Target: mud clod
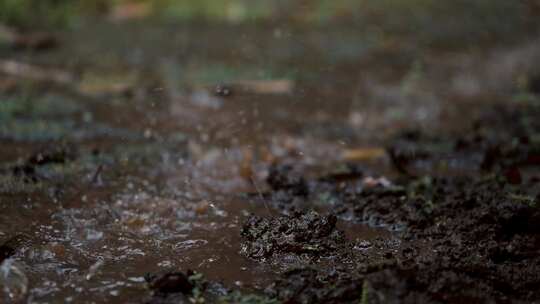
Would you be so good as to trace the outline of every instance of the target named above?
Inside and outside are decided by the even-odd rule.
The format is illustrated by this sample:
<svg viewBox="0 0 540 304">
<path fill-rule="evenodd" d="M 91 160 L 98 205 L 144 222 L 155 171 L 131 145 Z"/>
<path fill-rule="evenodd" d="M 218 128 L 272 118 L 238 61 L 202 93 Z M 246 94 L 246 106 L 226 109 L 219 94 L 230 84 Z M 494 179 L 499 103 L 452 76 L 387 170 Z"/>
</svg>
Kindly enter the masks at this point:
<svg viewBox="0 0 540 304">
<path fill-rule="evenodd" d="M 302 171 L 286 165 L 275 165 L 270 169 L 269 184 L 275 192 L 281 192 L 280 202 L 310 201 L 324 189 L 330 209 L 340 218 L 391 231 L 392 236 L 370 240 L 346 240 L 335 228 L 333 220 L 310 211 L 269 219 L 251 217 L 243 228 L 243 253 L 254 260 L 276 264 L 287 269 L 287 258 L 307 261 L 300 268 L 286 272 L 267 289 L 270 295 L 289 303 L 346 303 L 352 299 L 369 303 L 479 303 L 506 302 L 515 303 L 537 301 L 540 297 L 540 212 L 538 200 L 540 189 L 531 172 L 537 170 L 538 164 L 530 159 L 538 154 L 538 145 L 527 139 L 539 131 L 540 127 L 530 122 L 523 126 L 501 124 L 501 120 L 516 121 L 531 113 L 505 109 L 492 117 L 488 115 L 468 133 L 457 138 L 431 137 L 427 135 L 401 135 L 389 145 L 395 171 L 403 173 L 388 186 L 359 187 L 357 183 L 342 183 L 335 179 L 310 179 Z M 314 261 L 333 255 L 331 267 Z M 300 188 L 305 192 L 293 191 Z"/>
<path fill-rule="evenodd" d="M 11 172 L 16 176 L 21 176 L 35 180 L 33 181 L 40 179 L 36 172 L 36 168 L 50 164 L 64 164 L 73 161 L 77 158 L 77 152 L 74 146 L 62 144 L 61 145 L 55 146 L 47 147 L 38 152 L 30 156 L 23 162 L 13 167 Z"/>
<path fill-rule="evenodd" d="M 7 259 L 16 254 L 19 249 L 29 242 L 29 238 L 27 235 L 23 234 L 19 234 L 7 240 L 2 244 L 0 246 L 0 264 L 6 259 Z"/>
<path fill-rule="evenodd" d="M 189 276 L 181 272 L 172 272 L 159 275 L 149 275 L 145 276 L 145 279 L 148 283 L 150 289 L 153 290 L 156 295 L 165 295 L 173 293 L 181 293 L 187 295 L 191 294 L 194 286 L 189 280 Z"/>
<path fill-rule="evenodd" d="M 304 255 L 313 258 L 331 254 L 344 242 L 344 233 L 336 228 L 337 217 L 333 215 L 322 216 L 314 212 L 303 213 L 297 212 L 290 216 L 285 216 L 269 219 L 262 218 L 255 216 L 250 217 L 244 225 L 241 234 L 244 239 L 241 247 L 242 253 L 251 258 L 257 260 L 262 260 L 285 254 Z"/>
<path fill-rule="evenodd" d="M 275 165 L 270 168 L 268 177 L 267 182 L 274 191 L 283 191 L 290 192 L 295 195 L 306 195 L 308 192 L 306 181 L 299 171 L 291 165 L 287 164 L 282 164 L 280 165 Z"/>
<path fill-rule="evenodd" d="M 6 259 L 10 257 L 15 254 L 16 250 L 8 243 L 5 243 L 0 246 L 0 264 Z"/>
</svg>

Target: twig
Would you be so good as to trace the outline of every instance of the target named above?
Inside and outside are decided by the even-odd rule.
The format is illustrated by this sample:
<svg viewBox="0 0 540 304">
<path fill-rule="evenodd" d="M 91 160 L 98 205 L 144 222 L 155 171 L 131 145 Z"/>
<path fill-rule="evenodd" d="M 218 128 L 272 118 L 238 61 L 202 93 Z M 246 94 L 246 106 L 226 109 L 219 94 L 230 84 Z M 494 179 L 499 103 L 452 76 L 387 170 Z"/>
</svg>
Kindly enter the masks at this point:
<svg viewBox="0 0 540 304">
<path fill-rule="evenodd" d="M 259 196 L 259 197 L 262 201 L 269 214 L 269 215 L 273 215 L 271 210 L 269 207 L 267 202 L 264 197 L 255 180 L 252 175 L 251 177 L 250 175 L 250 180 L 253 185 L 255 188 Z"/>
<path fill-rule="evenodd" d="M 103 169 L 103 165 L 99 165 L 91 180 L 91 182 L 92 184 L 101 185 L 103 184 L 103 182 L 101 178 L 101 173 Z"/>
</svg>

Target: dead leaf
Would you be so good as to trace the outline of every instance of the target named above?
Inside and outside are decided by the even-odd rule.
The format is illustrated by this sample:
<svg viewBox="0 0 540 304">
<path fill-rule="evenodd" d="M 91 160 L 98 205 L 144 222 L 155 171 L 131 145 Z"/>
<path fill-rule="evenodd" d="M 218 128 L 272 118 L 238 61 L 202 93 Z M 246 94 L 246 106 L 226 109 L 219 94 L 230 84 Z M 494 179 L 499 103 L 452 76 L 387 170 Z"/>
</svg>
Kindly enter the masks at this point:
<svg viewBox="0 0 540 304">
<path fill-rule="evenodd" d="M 96 96 L 109 95 L 107 94 L 116 95 L 127 94 L 132 90 L 137 79 L 136 75 L 132 73 L 116 73 L 106 72 L 100 73 L 88 72 L 83 75 L 78 87 L 78 91 L 85 95 Z"/>
<path fill-rule="evenodd" d="M 373 147 L 370 148 L 366 148 L 346 149 L 343 153 L 343 159 L 350 161 L 358 161 L 371 160 L 384 157 L 386 154 L 385 148 Z"/>
<path fill-rule="evenodd" d="M 274 80 L 255 80 L 239 81 L 236 85 L 240 86 L 245 90 L 253 93 L 262 94 L 284 94 L 291 93 L 294 88 L 294 82 L 290 80 L 284 79 L 278 79 Z"/>
<path fill-rule="evenodd" d="M 114 6 L 110 14 L 110 19 L 114 21 L 123 21 L 137 19 L 141 19 L 150 15 L 152 11 L 152 7 L 150 3 L 141 1 L 139 2 L 123 2 L 118 4 Z"/>
<path fill-rule="evenodd" d="M 250 182 L 253 178 L 254 174 L 252 167 L 253 159 L 253 152 L 250 148 L 246 148 L 242 150 L 242 153 L 243 157 L 240 165 L 239 172 L 241 177 Z"/>
<path fill-rule="evenodd" d="M 195 210 L 196 214 L 201 215 L 208 213 L 209 209 L 211 205 L 209 201 L 204 200 L 199 202 L 194 206 L 194 212 Z"/>
</svg>

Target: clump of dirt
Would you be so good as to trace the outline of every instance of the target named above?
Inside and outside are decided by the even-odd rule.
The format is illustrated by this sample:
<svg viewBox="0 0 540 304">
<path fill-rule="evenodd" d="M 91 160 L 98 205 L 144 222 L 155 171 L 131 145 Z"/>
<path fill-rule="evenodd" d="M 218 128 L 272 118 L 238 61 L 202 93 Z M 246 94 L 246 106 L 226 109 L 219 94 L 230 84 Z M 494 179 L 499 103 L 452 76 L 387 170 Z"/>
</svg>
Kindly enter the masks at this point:
<svg viewBox="0 0 540 304">
<path fill-rule="evenodd" d="M 290 164 L 278 164 L 271 167 L 267 178 L 267 182 L 274 191 L 287 191 L 297 195 L 307 195 L 308 193 L 307 185 L 305 179 L 298 170 L 297 168 Z"/>
<path fill-rule="evenodd" d="M 384 212 L 384 206 L 392 211 L 392 220 L 404 223 L 405 227 L 402 238 L 407 241 L 403 243 L 397 265 L 391 275 L 403 277 L 417 288 L 405 287 L 403 298 L 413 293 L 421 293 L 432 301 L 439 300 L 445 301 L 463 299 L 503 300 L 510 295 L 525 300 L 539 299 L 538 289 L 530 286 L 540 286 L 540 278 L 537 274 L 540 269 L 540 261 L 536 254 L 540 249 L 538 220 L 540 219 L 540 210 L 535 206 L 512 199 L 496 182 L 468 182 L 457 183 L 446 180 L 437 180 L 432 184 L 434 196 L 429 200 L 420 193 L 414 198 L 408 197 L 404 199 L 389 197 L 377 201 L 372 196 L 368 202 L 360 196 L 347 202 L 354 208 L 356 214 L 368 212 Z M 373 204 L 380 205 L 378 210 L 368 209 Z"/>
<path fill-rule="evenodd" d="M 341 247 L 344 242 L 344 233 L 336 228 L 337 217 L 333 215 L 321 216 L 315 212 L 304 213 L 296 212 L 289 216 L 284 216 L 268 219 L 255 216 L 251 216 L 244 225 L 241 234 L 244 240 L 241 246 L 242 253 L 253 259 L 260 260 L 264 260 L 283 255 L 291 254 L 313 258 L 332 254 Z"/>
<path fill-rule="evenodd" d="M 16 254 L 19 250 L 30 242 L 30 237 L 26 234 L 18 234 L 8 239 L 0 245 L 0 264 L 5 260 Z"/>
<path fill-rule="evenodd" d="M 16 253 L 16 249 L 11 242 L 13 241 L 9 240 L 4 243 L 5 244 L 0 245 L 0 264 L 6 259 L 12 256 Z"/>
<path fill-rule="evenodd" d="M 390 142 L 389 149 L 389 154 L 397 170 L 407 175 L 416 177 L 424 175 L 438 176 L 465 175 L 469 176 L 490 173 L 500 173 L 509 177 L 512 182 L 518 184 L 521 179 L 517 176 L 524 167 L 540 165 L 540 144 L 538 136 L 540 129 L 540 124 L 537 118 L 540 114 L 538 106 L 517 104 L 505 107 L 497 106 L 485 111 L 484 115 L 476 120 L 468 132 L 461 134 L 432 134 L 416 131 L 402 133 Z M 520 181 L 526 182 L 528 178 Z"/>
<path fill-rule="evenodd" d="M 81 160 L 82 155 L 75 144 L 63 143 L 53 143 L 45 145 L 31 153 L 26 157 L 22 157 L 15 161 L 0 164 L 0 193 L 13 195 L 19 193 L 28 194 L 33 193 L 35 194 L 41 190 L 47 189 L 48 194 L 56 197 L 62 189 L 68 188 L 68 185 L 72 185 L 76 183 L 74 177 L 80 178 L 84 176 L 85 171 L 94 170 L 95 164 L 90 165 L 89 160 Z"/>
<path fill-rule="evenodd" d="M 266 181 L 270 187 L 271 191 L 264 193 L 265 199 L 271 203 L 275 207 L 287 213 L 292 212 L 297 209 L 304 209 L 309 206 L 308 198 L 309 190 L 309 186 L 300 169 L 293 164 L 285 163 L 283 164 L 273 164 L 269 169 L 268 177 Z"/>
<path fill-rule="evenodd" d="M 263 292 L 272 299 L 276 299 L 281 303 L 348 303 L 357 302 L 361 299 L 365 274 L 373 272 L 393 266 L 397 263 L 393 254 L 399 247 L 399 241 L 392 237 L 354 240 L 347 239 L 344 232 L 336 227 L 337 219 L 335 215 L 322 215 L 314 211 L 301 212 L 297 211 L 287 216 L 278 216 L 267 219 L 255 216 L 251 216 L 244 225 L 241 233 L 243 240 L 241 247 L 241 253 L 252 259 L 265 263 L 270 263 L 285 271 L 280 274 L 279 278 L 265 288 Z"/>
<path fill-rule="evenodd" d="M 536 200 L 508 194 L 507 183 L 488 180 L 433 179 L 428 183 L 414 180 L 402 187 L 408 191 L 376 189 L 355 192 L 350 189 L 339 202 L 341 212 L 347 212 L 357 221 L 379 226 L 400 227 L 397 235 L 402 242 L 393 242 L 381 239 L 373 241 L 362 240 L 350 241 L 335 230 L 335 216 L 324 217 L 311 212 L 295 214 L 289 217 L 276 217 L 269 220 L 251 216 L 242 230 L 244 255 L 262 262 L 271 260 L 285 266 L 291 255 L 300 258 L 305 256 L 312 260 L 337 255 L 331 267 L 318 263 L 304 264 L 298 269 L 286 273 L 267 290 L 271 296 L 293 303 L 340 303 L 359 299 L 363 279 L 371 302 L 385 303 L 390 299 L 397 302 L 500 301 L 511 298 L 527 301 L 540 299 L 540 257 L 540 211 Z M 349 267 L 341 267 L 337 261 L 350 263 Z M 320 279 L 333 271 L 335 275 Z"/>
<path fill-rule="evenodd" d="M 385 184 L 367 185 L 355 178 L 346 182 L 332 178 L 308 178 L 308 174 L 287 164 L 271 167 L 268 182 L 273 191 L 281 195 L 266 195 L 272 205 L 286 212 L 303 206 L 294 202 L 301 201 L 311 205 L 286 217 L 280 216 L 267 219 L 252 217 L 244 224 L 242 250 L 245 255 L 260 262 L 279 264 L 283 270 L 290 259 L 308 261 L 284 272 L 278 280 L 265 289 L 268 295 L 288 303 L 345 303 L 352 301 L 375 303 L 502 302 L 538 301 L 540 297 L 540 186 L 537 174 L 539 149 L 537 137 L 540 128 L 532 117 L 537 110 L 503 109 L 496 115 L 489 113 L 475 124 L 470 133 L 458 136 L 448 135 L 435 137 L 419 132 L 408 132 L 393 140 L 388 151 L 395 168 L 402 175 Z M 312 211 L 315 199 L 323 191 L 332 198 L 328 209 L 339 218 L 386 229 L 392 232 L 391 236 L 374 240 L 349 240 L 335 228 L 336 217 L 320 215 Z M 516 122 L 508 127 L 508 121 Z M 329 266 L 322 260 L 331 261 Z"/>
<path fill-rule="evenodd" d="M 202 275 L 189 270 L 186 273 L 178 271 L 168 272 L 164 272 L 157 274 L 146 274 L 145 277 L 148 287 L 152 292 L 152 297 L 145 302 L 151 304 L 164 303 L 192 303 L 195 301 L 200 301 L 206 288 L 206 282 L 202 279 Z"/>
<path fill-rule="evenodd" d="M 189 280 L 189 276 L 181 272 L 173 272 L 160 275 L 148 275 L 144 278 L 148 283 L 151 290 L 153 290 L 156 295 L 165 295 L 173 293 L 191 294 L 194 286 Z"/>
<path fill-rule="evenodd" d="M 59 144 L 46 147 L 40 151 L 33 154 L 24 161 L 16 165 L 11 168 L 12 172 L 15 176 L 22 176 L 31 180 L 36 181 L 41 178 L 36 171 L 38 167 L 44 166 L 50 164 L 64 164 L 76 160 L 78 153 L 74 145 L 64 144 Z"/>
</svg>

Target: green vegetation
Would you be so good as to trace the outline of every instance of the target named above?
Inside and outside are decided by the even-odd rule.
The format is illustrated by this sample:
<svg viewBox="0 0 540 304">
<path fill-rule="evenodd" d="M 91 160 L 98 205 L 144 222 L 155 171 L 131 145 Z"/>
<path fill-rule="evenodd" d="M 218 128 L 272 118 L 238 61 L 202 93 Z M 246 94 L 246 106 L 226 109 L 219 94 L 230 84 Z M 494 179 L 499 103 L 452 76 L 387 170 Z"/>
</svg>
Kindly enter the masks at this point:
<svg viewBox="0 0 540 304">
<path fill-rule="evenodd" d="M 74 3 L 77 1 L 66 1 L 44 0 L 37 1 L 25 0 L 0 0 L 0 22 L 21 27 L 35 27 L 43 25 L 63 26 L 68 24 L 75 12 L 75 8 Z"/>
<path fill-rule="evenodd" d="M 64 26 L 73 24 L 84 16 L 100 14 L 109 14 L 121 11 L 127 12 L 137 10 L 139 16 L 153 17 L 176 20 L 205 20 L 221 22 L 237 22 L 275 20 L 291 20 L 312 23 L 325 23 L 331 21 L 360 23 L 369 25 L 369 30 L 413 33 L 431 37 L 435 31 L 442 39 L 456 35 L 470 34 L 467 39 L 476 39 L 485 36 L 513 33 L 518 29 L 527 29 L 525 20 L 535 18 L 530 13 L 525 1 L 487 0 L 463 0 L 449 1 L 427 0 L 327 0 L 307 1 L 264 0 L 192 0 L 188 1 L 160 0 L 80 0 L 76 1 L 66 0 L 0 0 L 0 22 L 21 27 L 56 26 Z"/>
<path fill-rule="evenodd" d="M 366 280 L 364 280 L 362 287 L 362 292 L 360 302 L 360 304 L 367 304 L 369 300 L 369 287 L 370 289 L 369 282 Z"/>
</svg>

